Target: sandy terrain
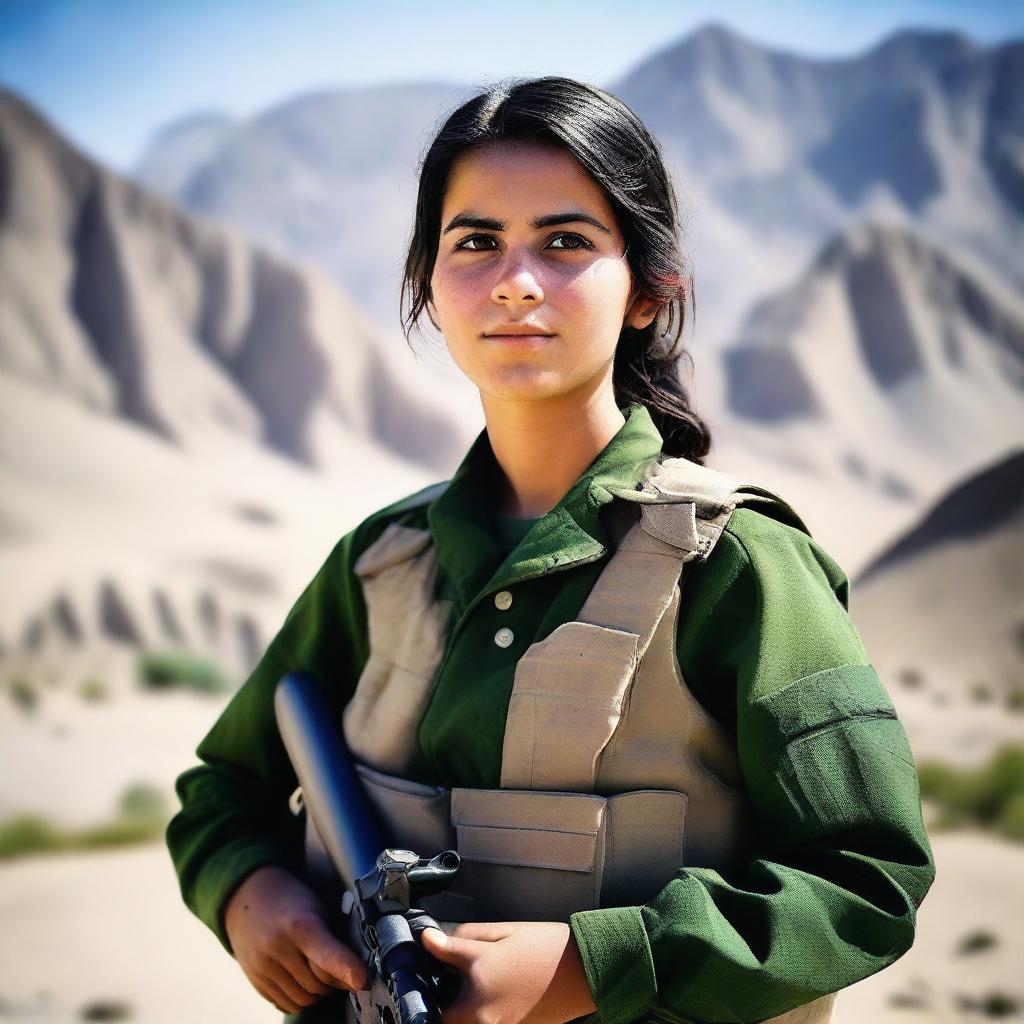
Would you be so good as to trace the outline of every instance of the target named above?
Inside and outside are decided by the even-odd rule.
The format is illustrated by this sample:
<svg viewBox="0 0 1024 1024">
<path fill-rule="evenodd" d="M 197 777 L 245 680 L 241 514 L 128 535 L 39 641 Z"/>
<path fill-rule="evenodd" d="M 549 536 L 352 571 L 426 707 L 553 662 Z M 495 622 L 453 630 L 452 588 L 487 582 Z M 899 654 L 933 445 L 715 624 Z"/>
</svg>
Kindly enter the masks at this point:
<svg viewBox="0 0 1024 1024">
<path fill-rule="evenodd" d="M 168 807 L 178 807 L 172 786 L 177 775 L 196 761 L 194 750 L 228 699 L 175 692 L 151 694 L 128 692 L 103 705 L 87 705 L 73 692 L 58 690 L 43 693 L 40 713 L 30 716 L 0 710 L 0 747 L 4 752 L 4 769 L 0 776 L 0 820 L 19 812 L 38 813 L 68 826 L 90 826 L 114 815 L 118 798 L 127 786 L 139 782 L 160 788 L 168 797 Z"/>
<path fill-rule="evenodd" d="M 169 857 L 160 844 L 130 850 L 45 856 L 0 865 L 0 1008 L 0 1019 L 53 1024 L 71 1021 L 84 1005 L 101 998 L 126 1002 L 134 1008 L 130 1021 L 151 1024 L 191 1021 L 233 1024 L 279 1021 L 281 1016 L 252 990 L 238 966 L 181 903 Z M 970 833 L 936 836 L 937 882 L 921 910 L 917 943 L 895 966 L 845 992 L 839 999 L 836 1024 L 912 1024 L 980 1019 L 956 1010 L 955 997 L 979 998 L 998 991 L 1024 1001 L 1024 985 L 1018 965 L 1024 961 L 1024 890 L 1019 883 L 1024 865 L 1024 849 Z M 961 938 L 975 931 L 991 932 L 998 938 L 994 948 L 966 955 L 956 955 Z M 918 1007 L 895 1006 L 893 1000 L 918 1000 Z"/>
<path fill-rule="evenodd" d="M 223 950 L 213 935 L 181 903 L 170 858 L 162 844 L 127 850 L 43 856 L 0 866 L 0 997 L 6 1005 L 5 1021 L 71 1022 L 84 1006 L 101 999 L 128 1003 L 135 1010 L 129 1020 L 149 1024 L 181 1024 L 185 1022 L 280 1022 L 281 1014 L 254 991 L 235 962 Z"/>
</svg>

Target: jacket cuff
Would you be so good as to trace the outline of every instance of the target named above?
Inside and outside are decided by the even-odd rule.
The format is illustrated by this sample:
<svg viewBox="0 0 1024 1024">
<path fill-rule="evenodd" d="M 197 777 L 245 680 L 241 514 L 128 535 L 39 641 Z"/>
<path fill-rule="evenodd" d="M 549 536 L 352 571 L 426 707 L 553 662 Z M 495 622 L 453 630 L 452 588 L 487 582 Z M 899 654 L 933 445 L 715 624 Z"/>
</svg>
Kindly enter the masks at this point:
<svg viewBox="0 0 1024 1024">
<path fill-rule="evenodd" d="M 653 1005 L 657 990 L 657 984 L 649 941 L 639 907 L 627 906 L 576 912 L 570 916 L 569 925 L 577 944 L 588 983 L 602 1024 L 623 1024 L 640 1016 Z"/>
<path fill-rule="evenodd" d="M 212 930 L 229 954 L 234 955 L 226 931 L 224 919 L 228 903 L 238 886 L 257 868 L 271 863 L 291 869 L 286 857 L 277 845 L 248 837 L 240 837 L 221 846 L 207 861 L 197 881 L 195 889 L 195 913 Z"/>
</svg>

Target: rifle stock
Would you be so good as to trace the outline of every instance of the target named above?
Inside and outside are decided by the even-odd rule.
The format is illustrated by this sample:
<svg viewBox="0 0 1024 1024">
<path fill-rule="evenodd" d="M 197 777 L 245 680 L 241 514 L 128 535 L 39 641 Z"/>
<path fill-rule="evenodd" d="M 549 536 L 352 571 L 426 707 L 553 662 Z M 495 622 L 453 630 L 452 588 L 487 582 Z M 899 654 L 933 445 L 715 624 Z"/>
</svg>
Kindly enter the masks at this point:
<svg viewBox="0 0 1024 1024">
<path fill-rule="evenodd" d="M 315 678 L 307 672 L 290 672 L 280 680 L 275 693 L 275 712 L 281 736 L 302 790 L 304 803 L 313 820 L 336 870 L 346 888 L 374 869 L 378 855 L 387 845 L 352 763 L 339 729 L 332 724 L 327 703 Z"/>
</svg>

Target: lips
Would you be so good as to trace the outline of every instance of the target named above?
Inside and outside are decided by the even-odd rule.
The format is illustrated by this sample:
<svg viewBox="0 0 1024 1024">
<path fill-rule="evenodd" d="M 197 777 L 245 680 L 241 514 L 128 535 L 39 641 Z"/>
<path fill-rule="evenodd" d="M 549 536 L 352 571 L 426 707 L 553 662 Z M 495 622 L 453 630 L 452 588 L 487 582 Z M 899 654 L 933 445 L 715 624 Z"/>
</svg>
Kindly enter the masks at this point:
<svg viewBox="0 0 1024 1024">
<path fill-rule="evenodd" d="M 553 336 L 553 332 L 548 331 L 539 325 L 524 323 L 502 325 L 490 332 L 485 332 L 484 337 L 548 337 Z"/>
<path fill-rule="evenodd" d="M 547 334 L 529 334 L 518 333 L 514 334 L 491 334 L 482 336 L 486 339 L 500 345 L 516 345 L 522 347 L 539 347 L 547 343 L 555 335 Z"/>
</svg>

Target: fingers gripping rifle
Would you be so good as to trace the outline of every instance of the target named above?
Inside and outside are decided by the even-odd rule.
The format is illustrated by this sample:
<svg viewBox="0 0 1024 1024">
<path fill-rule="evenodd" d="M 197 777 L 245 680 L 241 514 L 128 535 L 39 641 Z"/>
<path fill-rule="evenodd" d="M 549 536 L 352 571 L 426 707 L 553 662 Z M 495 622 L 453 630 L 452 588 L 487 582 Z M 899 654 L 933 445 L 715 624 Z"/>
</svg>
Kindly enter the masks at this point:
<svg viewBox="0 0 1024 1024">
<path fill-rule="evenodd" d="M 340 910 L 347 916 L 349 946 L 361 956 L 368 969 L 371 991 L 349 991 L 358 1024 L 440 1024 L 441 1010 L 454 996 L 460 976 L 428 954 L 417 939 L 424 928 L 438 925 L 428 914 L 414 907 L 415 901 L 445 888 L 454 878 L 462 862 L 456 850 L 446 850 L 427 860 L 415 852 L 387 847 L 338 729 L 333 726 L 325 700 L 314 677 L 304 672 L 290 672 L 279 681 L 275 694 L 275 712 L 279 730 L 302 789 L 303 802 L 346 889 Z"/>
</svg>

